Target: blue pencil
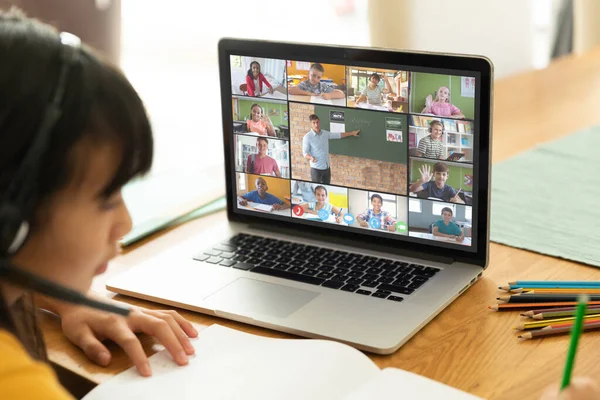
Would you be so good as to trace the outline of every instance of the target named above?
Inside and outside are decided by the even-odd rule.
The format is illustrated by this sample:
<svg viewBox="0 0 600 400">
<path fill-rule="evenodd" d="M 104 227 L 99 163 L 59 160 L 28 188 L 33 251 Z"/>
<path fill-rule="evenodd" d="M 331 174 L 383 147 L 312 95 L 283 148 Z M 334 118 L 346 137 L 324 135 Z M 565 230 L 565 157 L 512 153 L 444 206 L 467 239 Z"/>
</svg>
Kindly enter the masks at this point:
<svg viewBox="0 0 600 400">
<path fill-rule="evenodd" d="M 551 288 L 560 289 L 600 289 L 600 286 L 590 285 L 509 285 L 507 286 L 501 286 L 498 288 L 505 290 L 518 289 L 522 288 L 533 289 L 547 289 Z"/>
</svg>

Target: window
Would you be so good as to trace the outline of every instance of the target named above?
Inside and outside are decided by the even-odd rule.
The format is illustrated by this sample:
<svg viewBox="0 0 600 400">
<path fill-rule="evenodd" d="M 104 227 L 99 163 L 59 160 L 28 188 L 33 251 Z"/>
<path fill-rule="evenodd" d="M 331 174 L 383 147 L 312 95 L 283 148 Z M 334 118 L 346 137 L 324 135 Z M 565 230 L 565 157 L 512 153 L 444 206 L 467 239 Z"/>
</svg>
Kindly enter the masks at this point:
<svg viewBox="0 0 600 400">
<path fill-rule="evenodd" d="M 441 216 L 442 209 L 445 208 L 451 208 L 453 213 L 453 217 L 457 216 L 456 215 L 456 205 L 452 204 L 436 202 L 432 204 L 432 214 L 435 216 Z"/>
<path fill-rule="evenodd" d="M 466 206 L 465 209 L 465 219 L 468 221 L 472 221 L 472 207 L 470 206 Z"/>
<path fill-rule="evenodd" d="M 421 213 L 422 211 L 422 201 L 417 199 L 409 199 L 409 212 Z"/>
<path fill-rule="evenodd" d="M 237 174 L 238 180 L 238 191 L 245 191 L 246 189 L 246 175 L 244 174 L 239 173 Z"/>
<path fill-rule="evenodd" d="M 243 67 L 242 66 L 242 57 L 240 56 L 231 56 L 231 63 L 232 67 L 239 68 Z"/>
</svg>

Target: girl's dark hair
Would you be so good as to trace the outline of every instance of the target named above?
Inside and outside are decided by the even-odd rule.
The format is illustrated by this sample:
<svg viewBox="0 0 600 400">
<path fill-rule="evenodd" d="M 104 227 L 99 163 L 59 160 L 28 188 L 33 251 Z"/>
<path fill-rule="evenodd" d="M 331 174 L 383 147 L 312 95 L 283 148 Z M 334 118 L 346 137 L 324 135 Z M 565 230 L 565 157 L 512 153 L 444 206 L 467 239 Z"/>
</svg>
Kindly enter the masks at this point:
<svg viewBox="0 0 600 400">
<path fill-rule="evenodd" d="M 381 79 L 382 78 L 378 75 L 380 74 L 375 73 L 372 73 L 369 78 L 369 80 L 375 77 L 376 78 L 377 78 L 378 83 Z"/>
<path fill-rule="evenodd" d="M 250 64 L 249 68 L 247 72 L 247 75 L 252 79 L 253 79 L 252 66 L 254 64 L 258 65 L 259 73 L 261 72 L 261 68 L 260 64 L 256 61 L 252 61 Z"/>
<path fill-rule="evenodd" d="M 114 145 L 121 155 L 114 175 L 102 190 L 102 195 L 108 197 L 133 178 L 150 170 L 153 156 L 153 142 L 151 128 L 143 103 L 134 89 L 121 72 L 98 57 L 87 46 L 81 46 L 69 68 L 61 109 L 62 113 L 50 132 L 47 146 L 39 161 L 40 167 L 36 195 L 25 204 L 19 204 L 23 216 L 36 228 L 35 213 L 47 198 L 80 177 L 85 166 L 81 160 L 87 159 L 86 155 L 75 154 L 75 146 L 84 141 L 92 145 L 103 144 Z M 0 193 L 4 193 L 15 175 L 27 151 L 35 141 L 44 113 L 57 84 L 59 72 L 64 61 L 61 57 L 61 42 L 57 31 L 51 27 L 33 19 L 26 18 L 20 11 L 13 9 L 7 12 L 0 11 L 0 110 Z M 5 303 L 0 308 L 0 328 L 8 328 L 10 318 L 4 314 L 8 308 Z"/>
<path fill-rule="evenodd" d="M 317 190 L 321 189 L 325 191 L 327 197 L 328 194 L 327 190 L 324 186 L 320 185 L 319 185 L 314 188 L 314 194 L 316 195 Z"/>
<path fill-rule="evenodd" d="M 261 111 L 261 113 L 264 113 L 264 111 L 262 107 L 262 106 L 257 103 L 255 103 L 251 105 L 250 111 L 252 114 L 252 110 L 256 107 L 258 107 Z"/>
</svg>

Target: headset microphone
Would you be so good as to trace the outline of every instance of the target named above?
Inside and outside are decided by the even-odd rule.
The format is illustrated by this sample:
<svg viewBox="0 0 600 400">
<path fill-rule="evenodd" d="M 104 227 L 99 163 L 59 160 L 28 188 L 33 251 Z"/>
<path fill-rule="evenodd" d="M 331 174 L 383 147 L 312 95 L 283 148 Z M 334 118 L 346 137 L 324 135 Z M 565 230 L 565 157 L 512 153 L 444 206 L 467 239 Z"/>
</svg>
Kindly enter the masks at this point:
<svg viewBox="0 0 600 400">
<path fill-rule="evenodd" d="M 81 44 L 80 39 L 71 34 L 63 32 L 60 36 L 61 44 L 61 67 L 59 71 L 58 80 L 50 101 L 41 119 L 41 123 L 31 145 L 14 177 L 0 200 L 0 281 L 7 281 L 21 287 L 29 289 L 55 299 L 71 303 L 85 306 L 125 316 L 129 315 L 130 309 L 90 299 L 76 291 L 58 284 L 17 267 L 8 260 L 9 256 L 16 253 L 26 242 L 29 232 L 29 222 L 24 208 L 31 198 L 35 199 L 37 194 L 37 179 L 39 172 L 43 168 L 40 162 L 50 140 L 50 134 L 56 123 L 62 114 L 61 105 L 66 87 L 69 70 L 74 63 Z"/>
</svg>

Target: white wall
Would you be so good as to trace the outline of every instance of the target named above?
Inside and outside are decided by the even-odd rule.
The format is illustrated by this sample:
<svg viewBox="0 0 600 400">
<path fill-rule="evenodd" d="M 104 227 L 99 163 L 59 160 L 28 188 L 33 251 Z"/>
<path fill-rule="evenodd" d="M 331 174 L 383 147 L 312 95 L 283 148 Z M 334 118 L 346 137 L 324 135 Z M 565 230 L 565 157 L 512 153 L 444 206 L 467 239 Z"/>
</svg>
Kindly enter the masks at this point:
<svg viewBox="0 0 600 400">
<path fill-rule="evenodd" d="M 370 0 L 369 4 L 371 28 L 371 44 L 380 47 L 392 47 L 426 51 L 481 54 L 490 58 L 495 66 L 495 77 L 499 78 L 534 68 L 534 10 L 539 13 L 539 7 L 544 5 L 534 4 L 534 0 L 454 0 L 450 1 L 434 0 L 416 0 L 394 1 Z M 554 0 L 545 0 L 549 5 Z"/>
</svg>

